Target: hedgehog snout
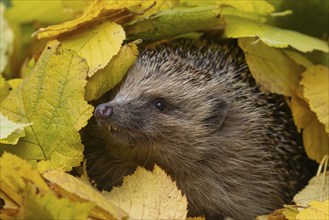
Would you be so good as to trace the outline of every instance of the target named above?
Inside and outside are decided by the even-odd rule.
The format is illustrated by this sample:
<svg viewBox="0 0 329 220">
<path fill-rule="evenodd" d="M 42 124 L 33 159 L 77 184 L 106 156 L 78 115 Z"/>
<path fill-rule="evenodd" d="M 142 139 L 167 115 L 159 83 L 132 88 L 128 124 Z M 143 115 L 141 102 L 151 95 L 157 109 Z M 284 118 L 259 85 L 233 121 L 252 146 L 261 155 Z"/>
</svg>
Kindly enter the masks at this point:
<svg viewBox="0 0 329 220">
<path fill-rule="evenodd" d="M 108 103 L 103 103 L 98 105 L 95 110 L 94 115 L 98 123 L 102 123 L 102 121 L 109 119 L 113 114 L 113 106 Z"/>
</svg>

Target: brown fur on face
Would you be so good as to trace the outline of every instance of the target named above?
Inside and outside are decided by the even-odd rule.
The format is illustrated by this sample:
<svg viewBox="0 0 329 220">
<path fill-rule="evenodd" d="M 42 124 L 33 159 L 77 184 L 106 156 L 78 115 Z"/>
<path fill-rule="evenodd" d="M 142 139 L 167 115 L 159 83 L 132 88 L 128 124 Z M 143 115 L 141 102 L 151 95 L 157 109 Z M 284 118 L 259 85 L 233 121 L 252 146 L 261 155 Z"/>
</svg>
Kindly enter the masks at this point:
<svg viewBox="0 0 329 220">
<path fill-rule="evenodd" d="M 302 148 L 295 140 L 295 132 L 289 114 L 282 110 L 282 101 L 277 97 L 263 94 L 254 86 L 241 52 L 233 44 L 218 45 L 187 41 L 179 41 L 146 50 L 142 53 L 136 63 L 129 71 L 126 78 L 114 99 L 103 105 L 111 107 L 113 111 L 110 117 L 96 117 L 100 126 L 102 141 L 95 149 L 87 149 L 86 154 L 89 165 L 89 173 L 103 187 L 108 188 L 121 182 L 123 176 L 132 172 L 137 165 L 151 167 L 155 163 L 164 169 L 174 180 L 189 200 L 189 215 L 230 216 L 236 219 L 253 219 L 256 215 L 265 214 L 282 205 L 287 198 L 297 190 L 297 183 L 301 177 L 295 165 L 304 159 Z M 294 162 L 287 162 L 288 158 L 295 158 Z"/>
</svg>

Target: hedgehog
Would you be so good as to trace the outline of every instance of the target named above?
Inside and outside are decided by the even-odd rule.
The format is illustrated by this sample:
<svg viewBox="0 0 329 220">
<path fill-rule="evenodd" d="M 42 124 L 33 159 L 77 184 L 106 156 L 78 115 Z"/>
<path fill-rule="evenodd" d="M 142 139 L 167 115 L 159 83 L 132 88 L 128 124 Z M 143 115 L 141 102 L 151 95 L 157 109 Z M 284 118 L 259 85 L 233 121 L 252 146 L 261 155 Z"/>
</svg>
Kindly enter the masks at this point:
<svg viewBox="0 0 329 220">
<path fill-rule="evenodd" d="M 140 54 L 135 64 L 129 69 L 123 82 L 112 99 L 98 105 L 94 113 L 95 125 L 90 125 L 85 139 L 93 144 L 86 144 L 87 169 L 90 176 L 97 184 L 97 188 L 110 190 L 114 186 L 120 185 L 124 176 L 133 173 L 138 165 L 151 170 L 155 163 L 168 173 L 188 200 L 188 216 L 197 216 L 204 215 L 209 219 L 219 219 L 226 216 L 236 219 L 254 219 L 257 215 L 266 214 L 290 201 L 292 197 L 313 172 L 306 164 L 310 163 L 305 153 L 284 98 L 277 95 L 262 92 L 255 82 L 250 73 L 242 52 L 234 41 L 228 41 L 216 43 L 199 40 L 175 40 L 147 48 Z"/>
</svg>

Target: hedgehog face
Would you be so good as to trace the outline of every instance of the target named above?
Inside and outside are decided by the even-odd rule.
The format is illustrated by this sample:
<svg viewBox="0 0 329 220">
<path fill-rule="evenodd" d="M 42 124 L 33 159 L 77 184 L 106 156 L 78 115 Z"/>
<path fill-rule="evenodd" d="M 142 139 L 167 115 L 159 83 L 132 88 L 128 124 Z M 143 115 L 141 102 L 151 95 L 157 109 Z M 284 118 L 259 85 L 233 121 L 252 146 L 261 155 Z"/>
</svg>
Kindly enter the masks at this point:
<svg viewBox="0 0 329 220">
<path fill-rule="evenodd" d="M 178 61 L 169 60 L 161 62 L 150 59 L 142 55 L 132 69 L 127 73 L 127 77 L 118 93 L 113 100 L 98 106 L 95 111 L 95 116 L 99 124 L 107 129 L 108 134 L 112 136 L 116 139 L 127 144 L 140 145 L 147 145 L 156 143 L 157 141 L 174 142 L 176 143 L 191 139 L 191 136 L 195 138 L 209 136 L 208 134 L 219 128 L 224 120 L 228 106 L 227 102 L 220 97 L 221 88 L 218 88 L 218 84 L 206 74 L 192 68 L 188 64 Z"/>
</svg>

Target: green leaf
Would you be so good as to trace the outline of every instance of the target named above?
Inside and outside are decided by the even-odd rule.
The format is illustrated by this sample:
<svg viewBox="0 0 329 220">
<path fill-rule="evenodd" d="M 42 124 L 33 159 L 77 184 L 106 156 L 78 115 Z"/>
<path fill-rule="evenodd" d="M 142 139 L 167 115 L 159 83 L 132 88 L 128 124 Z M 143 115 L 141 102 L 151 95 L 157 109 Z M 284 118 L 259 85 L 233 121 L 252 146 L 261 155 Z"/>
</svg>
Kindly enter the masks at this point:
<svg viewBox="0 0 329 220">
<path fill-rule="evenodd" d="M 224 18 L 225 22 L 227 25 L 225 32 L 226 36 L 230 38 L 255 37 L 257 37 L 268 46 L 279 48 L 285 48 L 290 46 L 300 51 L 305 52 L 310 52 L 314 50 L 322 51 L 328 53 L 329 49 L 328 44 L 324 41 L 294 31 L 282 29 L 258 22 L 254 20 L 251 20 L 235 16 L 226 15 Z"/>
<path fill-rule="evenodd" d="M 208 1 L 196 0 L 191 1 L 189 0 L 180 0 L 181 5 L 195 6 L 206 5 L 219 5 L 226 10 L 226 8 L 230 8 L 230 7 L 244 12 L 256 14 L 265 15 L 270 13 L 274 11 L 275 8 L 270 4 L 267 2 L 263 0 L 256 0 L 258 1 L 250 0 L 239 1 L 225 0 L 210 0 L 212 1 L 206 0 Z"/>
<path fill-rule="evenodd" d="M 48 169 L 60 169 L 68 171 L 74 166 L 79 165 L 83 158 L 83 148 L 78 131 L 85 125 L 92 114 L 93 108 L 84 99 L 86 80 L 88 69 L 86 62 L 78 56 L 73 51 L 57 50 L 59 42 L 53 41 L 48 44 L 39 59 L 31 73 L 25 78 L 20 87 L 12 91 L 1 104 L 1 111 L 12 120 L 21 123 L 32 123 L 34 124 L 26 128 L 26 136 L 20 139 L 17 145 L 9 147 L 5 145 L 0 146 L 1 151 L 7 150 L 33 162 L 38 162 L 39 169 L 43 172 Z"/>
<path fill-rule="evenodd" d="M 118 84 L 122 79 L 130 67 L 132 65 L 133 65 L 137 58 L 138 52 L 137 46 L 133 43 L 128 44 L 122 47 L 117 55 L 113 57 L 109 64 L 105 68 L 98 71 L 89 79 L 86 88 L 86 94 L 85 98 L 89 101 L 94 100 L 99 98 L 108 91 Z"/>
<path fill-rule="evenodd" d="M 132 38 L 141 38 L 146 40 L 157 39 L 168 37 L 195 31 L 202 30 L 221 24 L 220 13 L 221 6 L 216 5 L 206 5 L 208 6 L 203 6 L 188 8 L 173 8 L 169 10 L 162 11 L 153 16 L 148 19 L 142 20 L 132 25 L 127 25 L 126 28 L 127 35 Z"/>
</svg>

